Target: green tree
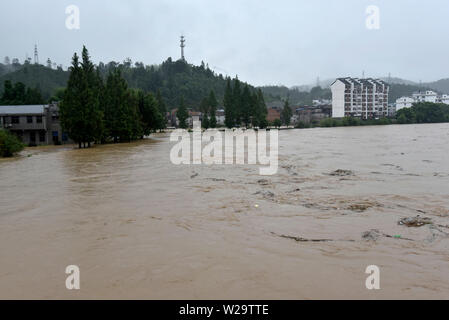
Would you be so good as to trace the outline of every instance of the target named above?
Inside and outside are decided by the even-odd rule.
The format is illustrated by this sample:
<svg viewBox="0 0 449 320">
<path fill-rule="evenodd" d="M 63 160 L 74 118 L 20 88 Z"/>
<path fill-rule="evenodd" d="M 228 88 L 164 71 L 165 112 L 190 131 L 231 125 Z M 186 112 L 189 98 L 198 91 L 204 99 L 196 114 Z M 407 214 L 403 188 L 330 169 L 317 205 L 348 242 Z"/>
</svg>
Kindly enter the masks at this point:
<svg viewBox="0 0 449 320">
<path fill-rule="evenodd" d="M 107 136 L 111 138 L 114 142 L 127 142 L 136 139 L 142 135 L 141 118 L 139 110 L 139 97 L 137 93 L 129 89 L 126 82 L 121 75 L 121 71 L 117 69 L 109 74 L 106 82 L 104 102 L 105 126 Z M 154 102 L 156 107 L 157 110 L 157 102 Z M 149 120 L 146 117 L 144 122 Z M 147 125 L 145 130 L 148 130 Z"/>
<path fill-rule="evenodd" d="M 184 102 L 184 99 L 181 95 L 178 111 L 177 109 L 176 115 L 179 121 L 179 127 L 183 129 L 187 129 L 188 127 L 187 120 L 189 116 L 187 109 Z"/>
<path fill-rule="evenodd" d="M 209 101 L 209 126 L 212 128 L 216 128 L 217 125 L 216 112 L 218 104 L 215 94 L 213 90 L 211 90 L 209 96 L 208 103 Z"/>
<path fill-rule="evenodd" d="M 200 110 L 202 114 L 202 126 L 204 129 L 208 129 L 210 127 L 209 118 L 209 102 L 207 98 L 203 98 L 203 99 L 200 105 Z"/>
<path fill-rule="evenodd" d="M 409 124 L 414 123 L 416 122 L 416 118 L 415 109 L 413 108 L 405 108 L 398 110 L 396 113 L 396 118 L 399 124 Z"/>
<path fill-rule="evenodd" d="M 241 96 L 240 105 L 241 110 L 240 113 L 240 118 L 241 120 L 244 124 L 246 128 L 248 128 L 251 121 L 252 106 L 253 104 L 252 96 L 248 85 L 245 85 Z"/>
<path fill-rule="evenodd" d="M 233 115 L 234 119 L 234 123 L 236 126 L 240 126 L 242 122 L 242 114 L 243 116 L 242 107 L 242 95 L 241 84 L 240 80 L 236 77 L 234 80 L 234 85 L 232 93 L 233 93 L 232 97 L 233 111 L 234 111 Z"/>
<path fill-rule="evenodd" d="M 291 121 L 292 113 L 292 111 L 289 105 L 289 101 L 287 100 L 286 99 L 284 106 L 284 107 L 281 113 L 281 120 L 284 125 L 289 126 Z"/>
<path fill-rule="evenodd" d="M 66 91 L 65 91 L 63 100 L 60 105 L 60 119 L 63 129 L 68 133 L 69 137 L 79 144 L 80 149 L 83 142 L 86 142 L 84 130 L 85 126 L 84 106 L 81 97 L 83 93 L 83 77 L 81 68 L 79 64 L 79 59 L 77 54 L 75 53 L 72 59 L 72 65 L 70 68 L 70 75 Z"/>
<path fill-rule="evenodd" d="M 280 119 L 275 119 L 273 122 L 273 126 L 277 128 L 280 128 L 282 125 L 282 123 Z"/>
<path fill-rule="evenodd" d="M 5 80 L 4 83 L 4 89 L 3 94 L 1 99 L 1 103 L 5 105 L 7 105 L 11 103 L 11 102 L 15 100 L 15 98 L 13 86 L 10 80 Z"/>
<path fill-rule="evenodd" d="M 81 67 L 83 78 L 83 95 L 81 96 L 84 106 L 84 119 L 85 141 L 88 145 L 89 148 L 92 141 L 99 142 L 103 138 L 104 124 L 103 120 L 104 116 L 100 103 L 100 97 L 102 85 L 100 76 L 90 58 L 87 48 L 83 45 Z"/>
<path fill-rule="evenodd" d="M 138 91 L 139 103 L 139 110 L 142 117 L 142 127 L 144 135 L 150 135 L 153 131 L 165 129 L 165 119 L 160 112 L 159 103 L 152 93 L 145 94 L 140 90 Z"/>
<path fill-rule="evenodd" d="M 234 112 L 233 94 L 231 86 L 231 79 L 228 77 L 227 79 L 223 102 L 225 111 L 225 123 L 226 127 L 231 128 L 235 126 L 235 119 L 234 115 L 235 111 Z"/>
<path fill-rule="evenodd" d="M 89 148 L 92 142 L 100 142 L 103 136 L 103 113 L 100 106 L 100 98 L 101 80 L 93 64 L 90 59 L 87 49 L 83 46 L 81 64 L 76 52 L 72 60 L 72 65 L 70 69 L 70 75 L 63 101 L 60 106 L 61 119 L 61 123 L 64 129 L 74 141 L 78 143 L 80 148 L 87 145 Z"/>
<path fill-rule="evenodd" d="M 165 129 L 166 127 L 167 121 L 166 119 L 167 107 L 161 93 L 161 91 L 162 90 L 158 89 L 156 95 L 156 99 L 158 104 L 158 108 L 161 116 L 162 116 L 162 128 L 159 129 Z"/>
<path fill-rule="evenodd" d="M 14 135 L 7 131 L 2 129 L 0 129 L 0 157 L 11 157 L 15 154 L 23 150 L 24 146 L 20 140 Z"/>
</svg>

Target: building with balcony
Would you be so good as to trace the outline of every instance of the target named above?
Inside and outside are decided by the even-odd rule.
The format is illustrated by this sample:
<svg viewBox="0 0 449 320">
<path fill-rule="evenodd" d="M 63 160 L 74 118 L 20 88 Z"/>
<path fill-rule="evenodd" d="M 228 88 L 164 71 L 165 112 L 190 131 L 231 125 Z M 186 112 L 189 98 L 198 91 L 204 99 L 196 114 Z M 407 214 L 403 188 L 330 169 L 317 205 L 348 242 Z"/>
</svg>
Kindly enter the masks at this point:
<svg viewBox="0 0 449 320">
<path fill-rule="evenodd" d="M 390 86 L 382 80 L 367 78 L 368 79 L 348 78 L 337 78 L 331 86 L 332 96 L 332 117 L 336 118 L 349 117 L 355 117 L 363 119 L 375 119 L 385 117 L 388 115 L 388 98 Z"/>
<path fill-rule="evenodd" d="M 412 107 L 413 103 L 415 103 L 415 99 L 411 97 L 402 97 L 396 100 L 396 107 L 395 111 L 397 111 L 404 108 L 408 108 Z"/>
<path fill-rule="evenodd" d="M 440 95 L 434 91 L 428 90 L 426 91 L 413 93 L 411 97 L 402 97 L 396 100 L 396 111 L 405 108 L 410 108 L 415 103 L 427 102 L 434 103 L 438 103 L 449 104 L 449 95 L 445 94 Z"/>
<path fill-rule="evenodd" d="M 441 95 L 439 98 L 439 102 L 441 103 L 448 104 L 449 106 L 449 95 L 445 94 Z"/>
<path fill-rule="evenodd" d="M 69 143 L 68 135 L 64 133 L 61 128 L 59 118 L 59 107 L 55 104 L 48 105 L 31 105 L 9 106 L 0 106 L 0 128 L 5 129 L 18 136 L 24 144 L 31 146 L 49 144 L 54 144 Z"/>
<path fill-rule="evenodd" d="M 439 98 L 437 93 L 433 91 L 429 90 L 426 91 L 413 93 L 412 98 L 413 100 L 414 98 L 414 102 L 426 102 L 437 103 Z"/>
</svg>

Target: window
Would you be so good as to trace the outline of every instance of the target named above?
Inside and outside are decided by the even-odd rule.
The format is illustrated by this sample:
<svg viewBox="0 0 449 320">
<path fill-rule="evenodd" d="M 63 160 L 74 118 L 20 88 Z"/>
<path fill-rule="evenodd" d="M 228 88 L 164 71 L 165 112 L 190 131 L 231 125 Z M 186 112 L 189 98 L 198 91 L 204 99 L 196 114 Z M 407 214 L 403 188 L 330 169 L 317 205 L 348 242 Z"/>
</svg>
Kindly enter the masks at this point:
<svg viewBox="0 0 449 320">
<path fill-rule="evenodd" d="M 33 123 L 33 117 L 31 116 L 27 116 L 27 123 L 29 124 Z"/>
<path fill-rule="evenodd" d="M 11 123 L 14 124 L 18 124 L 20 123 L 20 119 L 19 116 L 12 116 Z"/>
<path fill-rule="evenodd" d="M 42 123 L 42 116 L 37 116 L 36 119 L 37 124 L 38 123 Z"/>
<path fill-rule="evenodd" d="M 41 142 L 45 142 L 45 131 L 40 131 L 39 134 L 39 141 Z"/>
</svg>

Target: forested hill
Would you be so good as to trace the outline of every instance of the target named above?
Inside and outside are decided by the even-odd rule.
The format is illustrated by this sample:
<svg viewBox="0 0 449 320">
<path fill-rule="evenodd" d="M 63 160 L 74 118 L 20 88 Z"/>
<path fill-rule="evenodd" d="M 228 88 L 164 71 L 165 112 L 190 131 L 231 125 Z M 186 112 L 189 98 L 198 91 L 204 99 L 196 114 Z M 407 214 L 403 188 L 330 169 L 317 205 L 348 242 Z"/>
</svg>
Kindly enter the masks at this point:
<svg viewBox="0 0 449 320">
<path fill-rule="evenodd" d="M 123 77 L 131 88 L 141 89 L 147 92 L 157 92 L 159 89 L 169 109 L 178 107 L 181 96 L 184 98 L 185 103 L 189 108 L 198 109 L 203 98 L 208 97 L 212 89 L 221 105 L 223 99 L 226 83 L 226 79 L 221 75 L 215 74 L 208 66 L 203 63 L 199 66 L 189 64 L 182 60 L 173 61 L 170 57 L 160 65 L 146 66 L 142 63 L 133 63 L 129 60 L 122 63 L 111 62 L 106 64 L 99 62 L 98 69 L 103 78 L 106 78 L 109 72 L 119 68 Z M 5 73 L 6 66 L 0 64 L 0 75 L 2 70 L 4 74 L 0 76 L 0 95 L 3 90 L 3 84 L 5 80 L 11 80 L 13 83 L 20 82 L 24 83 L 27 87 L 35 88 L 39 88 L 42 94 L 43 98 L 47 100 L 56 94 L 59 89 L 65 87 L 67 83 L 69 72 L 61 69 L 57 70 L 41 65 L 26 64 L 18 66 L 15 66 L 15 70 Z"/>
<path fill-rule="evenodd" d="M 212 89 L 221 105 L 223 99 L 226 83 L 226 79 L 221 75 L 215 74 L 208 66 L 203 63 L 199 66 L 192 65 L 182 60 L 173 61 L 170 57 L 160 65 L 152 66 L 145 66 L 141 63 L 131 64 L 130 60 L 120 64 L 112 62 L 106 64 L 100 63 L 98 67 L 103 77 L 116 68 L 120 69 L 123 76 L 131 88 L 137 88 L 149 92 L 155 92 L 160 90 L 161 94 L 169 108 L 173 108 L 178 107 L 181 97 L 183 97 L 185 104 L 190 108 L 199 109 L 202 100 L 209 95 Z"/>
<path fill-rule="evenodd" d="M 11 66 L 7 66 L 0 64 L 0 95 L 3 93 L 5 80 L 9 80 L 13 83 L 21 82 L 27 87 L 34 88 L 38 88 L 45 100 L 48 100 L 58 89 L 66 87 L 68 79 L 69 72 L 58 69 L 53 69 L 40 65 L 36 65 L 27 63 L 27 64 Z"/>
</svg>

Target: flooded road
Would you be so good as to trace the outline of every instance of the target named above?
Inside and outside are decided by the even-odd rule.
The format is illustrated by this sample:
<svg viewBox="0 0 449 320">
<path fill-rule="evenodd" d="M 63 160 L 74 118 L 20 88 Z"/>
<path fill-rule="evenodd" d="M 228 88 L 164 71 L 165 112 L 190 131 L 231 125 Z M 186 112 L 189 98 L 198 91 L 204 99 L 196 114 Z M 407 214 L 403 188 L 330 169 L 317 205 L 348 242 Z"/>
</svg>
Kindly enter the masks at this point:
<svg viewBox="0 0 449 320">
<path fill-rule="evenodd" d="M 0 298 L 99 299 L 125 298 L 150 299 L 347 299 L 449 298 L 449 124 L 415 125 L 292 130 L 280 132 L 279 169 L 277 175 L 265 177 L 259 175 L 259 166 L 243 165 L 172 165 L 169 157 L 171 146 L 167 135 L 129 144 L 108 145 L 82 150 L 65 147 L 46 147 L 27 150 L 17 159 L 0 160 Z M 78 265 L 81 272 L 81 291 L 68 291 L 65 286 L 67 265 Z M 380 290 L 367 290 L 365 268 L 376 264 L 380 269 Z M 397 224 L 400 219 L 419 215 L 431 219 L 433 223 L 418 227 L 409 227 Z M 363 233 L 371 230 L 375 237 L 362 237 Z"/>
</svg>

